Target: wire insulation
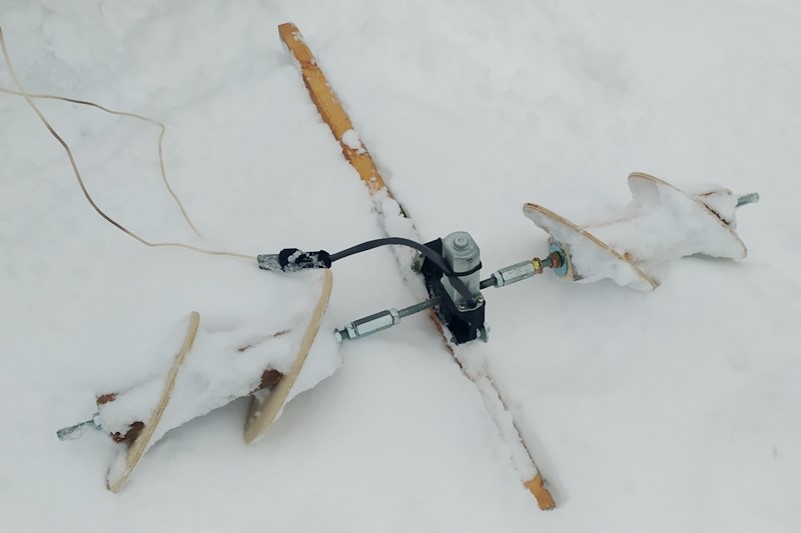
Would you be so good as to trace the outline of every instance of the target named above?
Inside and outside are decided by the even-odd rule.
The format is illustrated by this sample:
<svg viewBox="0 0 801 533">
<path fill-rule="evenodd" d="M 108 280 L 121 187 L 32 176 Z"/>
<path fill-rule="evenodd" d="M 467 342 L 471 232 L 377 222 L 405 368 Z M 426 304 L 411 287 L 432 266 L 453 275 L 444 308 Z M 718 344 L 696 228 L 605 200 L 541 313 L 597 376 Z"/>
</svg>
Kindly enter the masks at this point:
<svg viewBox="0 0 801 533">
<path fill-rule="evenodd" d="M 6 65 L 12 80 L 17 88 L 18 92 L 3 88 L 2 92 L 23 96 L 28 104 L 47 129 L 65 150 L 74 174 L 85 197 L 94 210 L 105 220 L 130 237 L 149 247 L 174 247 L 186 249 L 209 255 L 238 257 L 253 261 L 255 256 L 233 252 L 210 250 L 179 242 L 151 242 L 141 237 L 118 222 L 102 210 L 94 201 L 86 187 L 70 147 L 56 131 L 45 117 L 33 100 L 34 95 L 27 92 L 19 80 L 9 55 L 2 29 L 0 27 L 0 44 Z M 199 234 L 190 220 L 185 210 L 167 181 L 163 160 L 162 140 L 165 132 L 163 124 L 133 113 L 114 111 L 94 103 L 50 95 L 35 95 L 35 97 L 61 100 L 94 107 L 113 114 L 132 117 L 159 124 L 162 128 L 159 140 L 159 154 L 161 161 L 162 176 L 169 191 L 178 204 L 184 217 L 195 232 Z"/>
</svg>

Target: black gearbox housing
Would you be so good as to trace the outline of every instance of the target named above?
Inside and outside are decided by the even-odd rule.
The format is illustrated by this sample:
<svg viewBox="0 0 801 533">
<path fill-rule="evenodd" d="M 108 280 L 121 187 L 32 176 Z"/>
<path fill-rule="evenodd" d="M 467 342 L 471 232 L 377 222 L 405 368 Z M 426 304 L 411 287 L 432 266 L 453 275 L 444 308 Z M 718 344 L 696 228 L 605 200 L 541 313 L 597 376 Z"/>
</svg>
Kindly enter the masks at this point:
<svg viewBox="0 0 801 533">
<path fill-rule="evenodd" d="M 426 288 L 430 298 L 442 297 L 442 302 L 434 308 L 439 320 L 453 335 L 451 341 L 458 345 L 472 341 L 479 338 L 479 331 L 485 324 L 485 302 L 482 298 L 472 309 L 460 310 L 442 284 L 443 270 L 432 262 L 423 258 L 420 271 L 424 278 Z M 424 244 L 440 255 L 444 254 L 442 239 L 437 239 Z"/>
</svg>

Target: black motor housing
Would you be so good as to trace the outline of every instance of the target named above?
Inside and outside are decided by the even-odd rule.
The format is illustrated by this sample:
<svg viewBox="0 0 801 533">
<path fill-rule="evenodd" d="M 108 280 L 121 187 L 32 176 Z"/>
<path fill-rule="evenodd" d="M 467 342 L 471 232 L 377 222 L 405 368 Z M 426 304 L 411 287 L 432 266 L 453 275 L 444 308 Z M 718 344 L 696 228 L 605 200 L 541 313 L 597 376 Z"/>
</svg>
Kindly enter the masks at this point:
<svg viewBox="0 0 801 533">
<path fill-rule="evenodd" d="M 470 305 L 457 305 L 450 293 L 443 285 L 443 270 L 430 261 L 423 258 L 420 267 L 420 273 L 424 276 L 425 284 L 430 298 L 442 297 L 442 302 L 434 308 L 440 321 L 453 335 L 451 341 L 458 345 L 482 338 L 485 333 L 485 300 L 479 295 Z M 437 239 L 425 244 L 438 254 L 443 255 L 443 239 Z"/>
</svg>

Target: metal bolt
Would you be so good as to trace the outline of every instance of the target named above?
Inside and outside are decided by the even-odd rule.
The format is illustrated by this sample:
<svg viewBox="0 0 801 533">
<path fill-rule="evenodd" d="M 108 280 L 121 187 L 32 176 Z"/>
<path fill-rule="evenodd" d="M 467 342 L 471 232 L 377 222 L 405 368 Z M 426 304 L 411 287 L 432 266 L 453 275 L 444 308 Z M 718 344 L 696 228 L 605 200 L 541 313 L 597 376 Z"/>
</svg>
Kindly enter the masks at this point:
<svg viewBox="0 0 801 533">
<path fill-rule="evenodd" d="M 100 418 L 99 411 L 93 415 L 92 419 L 61 429 L 57 431 L 57 436 L 59 440 L 67 440 L 79 438 L 87 428 L 98 430 L 102 430 L 102 427 L 100 423 Z"/>
<path fill-rule="evenodd" d="M 738 197 L 736 207 L 738 207 L 752 203 L 758 202 L 760 198 L 759 193 L 751 193 Z"/>
</svg>

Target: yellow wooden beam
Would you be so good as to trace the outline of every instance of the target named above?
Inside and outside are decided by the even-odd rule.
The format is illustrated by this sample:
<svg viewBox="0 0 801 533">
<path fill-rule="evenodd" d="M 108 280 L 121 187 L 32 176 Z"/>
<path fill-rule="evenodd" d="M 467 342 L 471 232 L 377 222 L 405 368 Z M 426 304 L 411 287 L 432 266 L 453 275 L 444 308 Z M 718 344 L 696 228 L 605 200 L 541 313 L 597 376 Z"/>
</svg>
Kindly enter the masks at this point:
<svg viewBox="0 0 801 533">
<path fill-rule="evenodd" d="M 540 473 L 538 472 L 535 477 L 524 484 L 524 485 L 535 497 L 541 510 L 550 510 L 555 508 L 555 502 L 550 492 L 544 485 L 543 479 Z"/>
<path fill-rule="evenodd" d="M 292 23 L 285 23 L 278 26 L 280 37 L 299 64 L 301 69 L 303 79 L 312 99 L 323 119 L 328 125 L 336 139 L 341 145 L 344 156 L 356 170 L 373 195 L 382 188 L 391 196 L 369 153 L 363 145 L 355 149 L 348 145 L 342 137 L 354 127 L 345 112 L 297 27 Z M 524 483 L 525 488 L 530 491 L 537 501 L 540 509 L 549 510 L 555 507 L 554 499 L 544 484 L 541 474 L 537 471 L 536 476 Z M 442 333 L 442 325 L 434 318 L 434 322 Z M 519 438 L 527 454 L 531 455 L 521 438 Z M 475 379 L 462 368 L 468 378 L 475 382 Z M 451 347 L 447 346 L 461 368 L 461 363 L 456 359 Z M 519 436 L 519 430 L 515 427 Z"/>
<path fill-rule="evenodd" d="M 345 112 L 297 27 L 292 23 L 285 23 L 278 26 L 280 37 L 299 64 L 304 82 L 309 91 L 311 98 L 336 139 L 341 145 L 344 156 L 357 171 L 372 193 L 384 188 L 385 184 L 376 167 L 369 153 L 364 146 L 354 149 L 343 140 L 345 133 L 354 129 L 348 116 Z"/>
</svg>

